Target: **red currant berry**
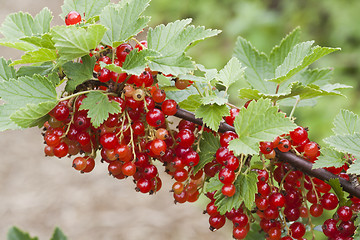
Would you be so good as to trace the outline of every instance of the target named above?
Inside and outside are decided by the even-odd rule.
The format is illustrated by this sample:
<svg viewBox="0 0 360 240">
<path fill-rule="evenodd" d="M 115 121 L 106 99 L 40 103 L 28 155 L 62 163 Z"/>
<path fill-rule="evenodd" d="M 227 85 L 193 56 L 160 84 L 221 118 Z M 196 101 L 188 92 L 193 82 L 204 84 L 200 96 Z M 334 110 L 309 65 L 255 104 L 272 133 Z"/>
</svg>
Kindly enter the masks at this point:
<svg viewBox="0 0 360 240">
<path fill-rule="evenodd" d="M 146 114 L 146 121 L 150 126 L 154 127 L 158 127 L 164 124 L 165 122 L 165 116 L 163 112 L 160 110 L 155 108 L 151 110 Z"/>
<path fill-rule="evenodd" d="M 223 185 L 222 189 L 221 190 L 222 194 L 228 197 L 232 197 L 235 193 L 236 192 L 236 188 L 234 184 L 230 183 L 231 184 L 227 184 Z"/>
<path fill-rule="evenodd" d="M 78 157 L 74 159 L 73 162 L 72 166 L 77 170 L 80 171 L 85 169 L 87 165 L 87 160 L 85 158 L 81 157 Z"/>
<path fill-rule="evenodd" d="M 77 24 L 81 22 L 81 16 L 78 12 L 74 11 L 71 11 L 66 15 L 65 20 L 65 24 L 68 25 L 73 25 Z"/>
<path fill-rule="evenodd" d="M 177 104 L 175 100 L 169 99 L 167 100 L 166 100 L 162 103 L 161 108 L 164 114 L 171 116 L 176 114 L 178 105 Z"/>
</svg>

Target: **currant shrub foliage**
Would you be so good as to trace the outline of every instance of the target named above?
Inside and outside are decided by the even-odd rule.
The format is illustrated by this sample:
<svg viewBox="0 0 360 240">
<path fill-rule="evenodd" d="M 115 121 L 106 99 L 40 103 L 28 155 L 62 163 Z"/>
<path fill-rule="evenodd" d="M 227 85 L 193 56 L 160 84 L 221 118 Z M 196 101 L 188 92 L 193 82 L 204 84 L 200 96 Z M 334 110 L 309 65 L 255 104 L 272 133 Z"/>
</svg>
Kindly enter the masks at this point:
<svg viewBox="0 0 360 240">
<path fill-rule="evenodd" d="M 0 131 L 41 126 L 49 119 L 49 112 L 62 101 L 84 94 L 87 96 L 79 110 L 86 110 L 93 127 L 98 129 L 111 115 L 122 113 L 120 103 L 116 101 L 109 101 L 108 96 L 112 91 L 99 90 L 95 91 L 81 90 L 84 83 L 101 80 L 94 73 L 99 56 L 104 53 L 115 59 L 116 49 L 124 43 L 138 44 L 142 49 L 130 51 L 121 65 L 113 62 L 100 62 L 98 68 L 107 69 L 117 74 L 140 75 L 148 68 L 156 75 L 155 84 L 166 92 L 167 97 L 176 101 L 182 109 L 193 112 L 196 118 L 201 118 L 210 132 L 201 132 L 197 148 L 200 160 L 192 170 L 193 175 L 213 161 L 215 152 L 220 148 L 220 140 L 216 134 L 225 118 L 231 116 L 229 97 L 229 89 L 235 86 L 242 86 L 238 91 L 238 98 L 251 101 L 247 107 L 241 107 L 239 113 L 234 120 L 234 128 L 238 137 L 229 142 L 229 149 L 240 158 L 240 169 L 234 180 L 235 192 L 231 197 L 225 196 L 221 190 L 223 184 L 219 175 L 207 179 L 206 192 L 217 191 L 213 197 L 219 213 L 224 214 L 243 205 L 249 210 L 253 208 L 258 187 L 256 173 L 248 170 L 259 167 L 259 143 L 272 140 L 295 129 L 294 112 L 297 107 L 316 103 L 316 99 L 325 96 L 342 96 L 341 90 L 350 86 L 331 82 L 333 68 L 323 68 L 319 69 L 310 67 L 317 60 L 340 49 L 336 48 L 316 46 L 313 41 L 301 42 L 300 37 L 300 28 L 296 28 L 286 36 L 267 54 L 260 52 L 249 42 L 241 37 L 237 38 L 233 56 L 222 69 L 209 69 L 202 65 L 193 61 L 186 51 L 201 41 L 220 34 L 220 30 L 191 25 L 191 18 L 147 28 L 151 18 L 143 15 L 151 0 L 123 0 L 115 4 L 107 0 L 65 0 L 61 17 L 70 23 L 69 12 L 81 13 L 81 21 L 75 24 L 49 27 L 53 16 L 47 7 L 34 17 L 27 13 L 19 12 L 7 16 L 0 29 L 3 37 L 0 41 L 0 45 L 25 51 L 21 58 L 15 61 L 0 58 L 0 96 L 3 103 L 0 107 Z M 334 135 L 325 139 L 328 147 L 321 149 L 321 153 L 313 168 L 340 167 L 351 160 L 347 174 L 360 174 L 360 163 L 354 160 L 360 156 L 360 126 L 357 115 L 343 109 L 334 120 Z M 187 80 L 193 82 L 186 89 L 180 90 L 172 80 Z M 293 106 L 289 117 L 278 109 L 283 106 Z M 139 42 L 139 33 L 146 33 L 146 46 Z M 336 191 L 338 183 L 334 182 L 330 184 L 341 200 L 341 191 Z"/>
</svg>

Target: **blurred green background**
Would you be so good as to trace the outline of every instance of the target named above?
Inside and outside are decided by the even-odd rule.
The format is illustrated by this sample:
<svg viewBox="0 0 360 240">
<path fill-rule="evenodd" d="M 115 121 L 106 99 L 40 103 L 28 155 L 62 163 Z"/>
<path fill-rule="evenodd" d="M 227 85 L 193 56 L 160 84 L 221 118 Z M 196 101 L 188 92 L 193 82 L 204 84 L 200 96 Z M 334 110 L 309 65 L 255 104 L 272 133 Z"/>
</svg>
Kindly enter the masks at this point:
<svg viewBox="0 0 360 240">
<path fill-rule="evenodd" d="M 230 58 L 237 36 L 241 36 L 247 39 L 259 50 L 267 53 L 289 32 L 299 25 L 302 30 L 302 41 L 315 40 L 315 45 L 334 47 L 340 47 L 342 51 L 326 56 L 310 67 L 335 67 L 333 81 L 353 86 L 353 88 L 342 92 L 348 97 L 324 97 L 320 99 L 315 107 L 303 107 L 296 110 L 295 114 L 297 124 L 310 127 L 309 135 L 312 140 L 321 142 L 324 137 L 331 135 L 332 120 L 342 107 L 360 114 L 360 105 L 357 99 L 359 88 L 358 80 L 360 76 L 360 60 L 360 31 L 359 27 L 360 17 L 359 13 L 360 1 L 356 0 L 347 0 L 343 1 L 335 0 L 243 0 L 239 1 L 233 0 L 184 0 L 180 1 L 160 0 L 153 0 L 146 13 L 152 17 L 151 25 L 154 26 L 161 23 L 165 23 L 184 18 L 193 18 L 193 25 L 202 25 L 208 28 L 216 28 L 224 31 L 218 36 L 200 43 L 197 47 L 190 50 L 189 54 L 193 59 L 209 68 L 222 68 Z M 282 109 L 287 112 L 291 109 Z"/>
</svg>

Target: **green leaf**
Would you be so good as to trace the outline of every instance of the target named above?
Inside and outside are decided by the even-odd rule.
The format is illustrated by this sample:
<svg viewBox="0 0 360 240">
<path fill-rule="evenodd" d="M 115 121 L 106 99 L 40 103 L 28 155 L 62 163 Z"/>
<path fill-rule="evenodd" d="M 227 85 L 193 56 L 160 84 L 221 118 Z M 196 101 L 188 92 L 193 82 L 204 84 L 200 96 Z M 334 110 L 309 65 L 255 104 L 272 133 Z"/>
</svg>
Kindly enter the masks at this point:
<svg viewBox="0 0 360 240">
<path fill-rule="evenodd" d="M 220 70 L 218 75 L 216 79 L 218 80 L 220 84 L 226 87 L 226 89 L 230 87 L 230 85 L 238 81 L 240 81 L 244 80 L 244 72 L 245 68 L 242 67 L 240 62 L 237 58 L 233 57 L 232 57 L 222 70 Z"/>
<path fill-rule="evenodd" d="M 236 192 L 232 197 L 228 197 L 224 196 L 221 192 L 221 188 L 223 185 L 218 179 L 216 175 L 217 180 L 210 184 L 212 188 L 219 187 L 216 192 L 214 196 L 215 200 L 215 204 L 218 208 L 218 212 L 222 215 L 234 208 L 238 209 L 243 201 L 248 210 L 252 209 L 252 207 L 255 201 L 255 195 L 257 191 L 257 176 L 255 172 L 251 172 L 247 174 L 240 174 L 238 178 L 235 180 L 234 184 L 236 188 Z M 217 181 L 220 182 L 220 184 L 217 183 Z M 214 189 L 208 188 L 209 189 L 213 190 Z"/>
<path fill-rule="evenodd" d="M 206 192 L 211 192 L 218 191 L 220 190 L 221 192 L 221 189 L 223 185 L 224 184 L 220 182 L 218 175 L 220 173 L 216 173 L 215 176 L 210 178 L 208 183 L 206 185 Z"/>
<path fill-rule="evenodd" d="M 31 77 L 27 76 L 25 77 L 21 77 L 17 80 L 14 79 L 0 83 L 0 96 L 5 103 L 0 109 L 0 118 L 1 120 L 0 131 L 11 129 L 16 129 L 20 127 L 18 125 L 14 125 L 12 120 L 10 118 L 14 113 L 16 117 L 21 112 L 17 113 L 16 112 L 21 109 L 24 110 L 29 107 L 26 105 L 30 105 L 29 108 L 33 108 L 38 110 L 31 113 L 34 114 L 31 121 L 35 121 L 37 117 L 41 117 L 39 112 L 44 113 L 44 110 L 39 111 L 36 107 L 41 108 L 45 106 L 47 102 L 57 103 L 57 95 L 54 84 L 45 77 L 39 75 L 35 75 Z M 31 112 L 30 110 L 26 110 L 26 113 L 30 114 Z M 26 117 L 29 119 L 31 116 Z M 22 124 L 22 121 L 18 122 Z"/>
<path fill-rule="evenodd" d="M 189 96 L 184 100 L 178 103 L 180 108 L 187 110 L 191 112 L 195 112 L 201 105 L 201 96 L 196 94 L 197 95 L 191 95 Z"/>
<path fill-rule="evenodd" d="M 37 126 L 41 125 L 44 121 L 41 119 L 45 116 L 56 106 L 58 102 L 54 100 L 54 101 L 45 102 L 37 104 L 27 104 L 26 107 L 21 108 L 11 115 L 10 118 L 11 120 L 22 128 L 28 128 Z"/>
<path fill-rule="evenodd" d="M 179 54 L 181 55 L 167 56 L 154 58 L 149 64 L 149 66 L 152 70 L 161 72 L 165 74 L 171 74 L 176 75 L 189 73 L 191 71 L 195 69 L 194 64 L 191 60 L 191 58 L 186 56 L 184 55 L 186 54 Z"/>
<path fill-rule="evenodd" d="M 327 91 L 320 88 L 319 86 L 312 84 L 305 86 L 298 82 L 296 82 L 291 84 L 291 93 L 287 95 L 282 96 L 281 99 L 291 96 L 297 96 L 297 95 L 302 99 L 308 99 L 321 96 L 329 96 L 333 95 L 342 96 L 342 94 L 335 90 L 333 90 Z"/>
<path fill-rule="evenodd" d="M 87 98 L 84 99 L 82 104 L 79 109 L 82 110 L 89 110 L 88 112 L 88 116 L 91 120 L 92 125 L 96 128 L 100 126 L 109 116 L 109 114 L 112 114 L 121 113 L 122 110 L 118 102 L 113 101 L 109 101 L 109 99 L 107 95 L 98 91 L 94 91 L 87 94 Z"/>
<path fill-rule="evenodd" d="M 240 184 L 240 194 L 244 203 L 246 208 L 250 210 L 251 210 L 255 202 L 255 195 L 257 191 L 257 174 L 254 172 L 250 172 L 246 174 L 240 174 L 238 178 L 238 184 Z"/>
<path fill-rule="evenodd" d="M 355 134 L 343 135 L 335 135 L 324 139 L 324 142 L 328 144 L 335 149 L 339 151 L 344 153 L 348 153 L 352 154 L 356 156 L 360 156 L 360 134 L 358 133 L 353 133 Z"/>
<path fill-rule="evenodd" d="M 172 74 L 176 75 L 181 74 L 185 74 L 195 69 L 195 67 L 190 58 L 185 56 L 184 54 L 189 46 L 197 42 L 216 35 L 221 32 L 217 30 L 206 29 L 203 27 L 195 27 L 191 25 L 189 26 L 191 19 L 186 19 L 173 22 L 166 25 L 161 24 L 154 29 L 150 28 L 147 36 L 148 48 L 159 52 L 162 56 L 153 59 L 149 66 L 152 70 L 164 72 L 166 74 Z"/>
<path fill-rule="evenodd" d="M 331 130 L 337 135 L 345 135 L 349 134 L 360 133 L 360 124 L 358 115 L 350 111 L 342 109 L 336 116 L 333 122 L 334 126 L 335 127 Z"/>
<path fill-rule="evenodd" d="M 61 230 L 62 229 L 60 229 L 57 227 L 56 227 L 52 236 L 50 240 L 66 240 L 68 239 Z"/>
<path fill-rule="evenodd" d="M 307 41 L 309 42 L 304 42 L 297 45 L 292 50 L 281 65 L 276 69 L 275 74 L 275 78 L 267 80 L 280 84 L 289 79 L 294 75 L 304 69 L 311 64 L 320 58 L 335 51 L 341 50 L 338 48 L 333 48 L 323 47 L 317 46 L 311 49 L 310 48 L 314 41 Z"/>
<path fill-rule="evenodd" d="M 93 70 L 96 62 L 96 58 L 95 57 L 91 57 L 87 55 L 81 58 L 83 63 L 69 62 L 65 63 L 63 66 L 64 71 L 66 75 L 69 79 L 65 88 L 67 92 L 73 92 L 79 84 L 81 84 L 86 81 L 92 79 L 93 75 Z"/>
<path fill-rule="evenodd" d="M 0 59 L 0 82 L 7 81 L 11 79 L 17 78 L 16 77 L 15 71 L 14 67 L 10 66 L 11 62 L 10 60 L 8 61 L 2 57 Z"/>
<path fill-rule="evenodd" d="M 222 97 L 220 97 L 216 95 L 209 95 L 211 96 L 206 96 L 201 98 L 201 104 L 206 105 L 212 104 L 216 104 L 220 106 L 225 104 L 228 103 L 228 96 L 226 95 Z M 225 92 L 220 92 L 223 93 Z"/>
<path fill-rule="evenodd" d="M 288 56 L 289 52 L 293 49 L 295 45 L 299 43 L 300 39 L 301 31 L 299 27 L 297 27 L 284 38 L 282 40 L 279 45 L 275 46 L 272 50 L 269 57 L 270 62 L 273 64 L 274 68 L 275 68 L 284 62 L 285 58 Z"/>
<path fill-rule="evenodd" d="M 23 37 L 27 36 L 40 35 L 44 34 L 50 31 L 50 25 L 52 18 L 51 12 L 48 8 L 44 8 L 42 11 L 33 18 L 29 13 L 25 13 L 21 12 L 11 14 L 6 17 L 3 23 L 0 28 L 0 31 L 4 36 L 10 42 L 18 40 Z"/>
<path fill-rule="evenodd" d="M 314 169 L 318 168 L 333 167 L 331 166 L 338 168 L 344 165 L 345 161 L 346 161 L 344 158 L 344 154 L 337 151 L 333 149 L 329 148 L 322 148 L 321 150 L 321 154 L 315 162 L 312 167 Z"/>
<path fill-rule="evenodd" d="M 53 49 L 41 48 L 34 51 L 28 52 L 24 55 L 21 58 L 21 60 L 17 60 L 12 63 L 11 65 L 25 64 L 34 63 L 41 63 L 46 62 L 53 61 L 57 60 L 57 51 Z"/>
<path fill-rule="evenodd" d="M 150 19 L 149 17 L 141 17 L 141 15 L 149 5 L 150 0 L 126 0 L 121 2 L 118 4 L 111 4 L 106 7 L 103 11 L 100 16 L 100 22 L 109 29 L 105 34 L 102 42 L 113 47 L 116 47 L 123 43 L 127 41 L 132 37 L 136 35 L 148 26 L 147 25 Z"/>
<path fill-rule="evenodd" d="M 53 28 L 51 33 L 57 49 L 60 56 L 60 60 L 64 61 L 68 61 L 87 55 L 91 49 L 95 49 L 100 42 L 106 30 L 105 26 L 99 25 L 91 25 L 86 29 L 77 27 L 72 25 L 70 26 L 57 26 Z"/>
<path fill-rule="evenodd" d="M 330 179 L 327 181 L 325 182 L 327 183 L 331 186 L 337 196 L 339 200 L 339 206 L 344 206 L 347 200 L 346 200 L 345 196 L 344 191 L 340 183 L 339 179 L 335 178 L 337 179 Z"/>
<path fill-rule="evenodd" d="M 240 192 L 241 191 L 239 182 L 237 181 L 241 178 L 238 178 L 234 183 L 236 190 L 235 194 L 231 197 L 228 197 L 222 194 L 221 189 L 221 187 L 224 185 L 219 181 L 221 185 L 219 189 L 217 191 L 214 196 L 215 200 L 215 206 L 217 206 L 217 211 L 222 215 L 234 208 L 234 209 L 238 209 L 241 205 L 242 201 L 242 198 Z"/>
<path fill-rule="evenodd" d="M 302 84 L 306 85 L 310 84 L 314 84 L 320 86 L 327 84 L 332 78 L 333 73 L 333 69 L 331 68 L 324 68 L 320 69 L 307 69 L 303 71 L 296 75 L 299 79 L 296 79 L 296 81 L 299 80 Z"/>
<path fill-rule="evenodd" d="M 200 153 L 199 151 L 200 162 L 194 167 L 193 174 L 195 174 L 201 169 L 208 163 L 214 160 L 214 156 L 217 150 L 221 147 L 219 137 L 207 132 L 203 132 L 201 136 L 200 145 Z"/>
<path fill-rule="evenodd" d="M 350 165 L 349 169 L 347 171 L 348 174 L 354 174 L 359 175 L 360 173 L 360 161 L 357 159 L 354 163 Z"/>
<path fill-rule="evenodd" d="M 264 79 L 268 79 L 274 77 L 274 69 L 271 63 L 269 63 L 268 58 L 264 53 L 261 53 L 252 46 L 250 42 L 246 41 L 244 38 L 238 37 L 234 51 L 234 56 L 239 60 L 242 65 L 246 66 L 245 73 L 245 77 L 251 86 L 256 89 L 263 93 L 275 93 L 276 89 L 276 84 L 268 81 L 264 81 Z"/>
<path fill-rule="evenodd" d="M 197 90 L 197 89 L 192 85 L 183 90 L 180 90 L 175 87 L 170 87 L 170 90 L 165 89 L 167 97 L 167 98 L 175 100 L 178 104 L 179 103 L 187 99 L 189 96 L 194 95 L 199 95 L 198 91 Z M 201 90 L 202 85 L 200 85 L 199 87 Z M 200 103 L 200 99 L 199 97 L 199 101 Z"/>
<path fill-rule="evenodd" d="M 27 42 L 41 48 L 55 49 L 54 42 L 53 42 L 50 34 L 46 33 L 41 36 L 36 36 L 24 37 L 19 40 L 26 42 Z"/>
<path fill-rule="evenodd" d="M 230 112 L 229 113 L 229 108 L 225 105 L 220 106 L 216 104 L 211 104 L 213 105 L 202 105 L 196 110 L 195 115 L 196 118 L 202 118 L 203 122 L 207 125 L 206 126 L 215 131 L 217 131 L 219 127 L 220 123 L 224 116 L 229 116 Z"/>
<path fill-rule="evenodd" d="M 104 7 L 108 5 L 110 2 L 110 0 L 65 0 L 64 3 L 61 8 L 62 8 L 62 12 L 60 15 L 64 20 L 66 16 L 70 11 L 77 11 L 83 18 L 85 14 L 85 20 L 89 20 L 89 19 L 99 15 L 103 11 Z"/>
<path fill-rule="evenodd" d="M 38 238 L 36 237 L 31 237 L 29 234 L 22 231 L 18 228 L 17 227 L 14 227 L 10 228 L 7 234 L 7 240 L 38 240 Z"/>
<path fill-rule="evenodd" d="M 117 66 L 114 64 L 105 65 L 104 67 L 112 71 L 114 71 L 118 73 L 122 73 L 125 72 L 129 74 L 139 75 L 143 72 L 147 65 L 147 64 L 153 57 L 158 55 L 158 53 L 152 50 L 146 49 L 145 49 L 141 51 L 137 51 L 137 49 L 135 49 L 128 54 L 124 63 L 122 67 Z"/>
<path fill-rule="evenodd" d="M 2 46 L 17 49 L 23 51 L 31 51 L 36 50 L 36 47 L 31 44 L 24 42 L 15 41 L 4 39 L 0 39 L 0 46 Z"/>
<path fill-rule="evenodd" d="M 248 109 L 242 108 L 238 115 L 235 119 L 234 126 L 239 138 L 231 141 L 228 148 L 233 151 L 236 155 L 245 154 L 259 154 L 259 141 L 272 141 L 277 136 L 290 131 L 294 129 L 296 126 L 290 119 L 285 117 L 284 113 L 278 112 L 278 107 L 272 106 L 272 102 L 268 99 L 260 99 L 257 101 L 253 101 L 249 104 Z"/>
<path fill-rule="evenodd" d="M 50 74 L 54 68 L 54 64 L 51 62 L 45 62 L 39 66 L 35 65 L 36 66 L 24 66 L 20 67 L 16 74 L 17 77 L 24 76 L 31 76 L 35 74 L 41 75 L 44 76 Z"/>
</svg>

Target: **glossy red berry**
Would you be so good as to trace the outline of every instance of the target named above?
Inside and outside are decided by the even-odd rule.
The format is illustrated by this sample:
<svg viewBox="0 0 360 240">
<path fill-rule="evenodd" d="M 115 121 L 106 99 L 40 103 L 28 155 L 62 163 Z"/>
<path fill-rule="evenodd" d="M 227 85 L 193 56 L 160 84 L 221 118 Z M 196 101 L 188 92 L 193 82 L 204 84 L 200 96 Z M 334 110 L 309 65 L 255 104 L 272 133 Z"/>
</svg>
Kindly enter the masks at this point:
<svg viewBox="0 0 360 240">
<path fill-rule="evenodd" d="M 118 138 L 117 138 L 115 133 L 104 133 L 100 138 L 100 144 L 104 147 L 102 148 L 109 149 L 114 149 L 118 144 Z"/>
<path fill-rule="evenodd" d="M 228 146 L 230 141 L 239 137 L 238 136 L 235 132 L 229 131 L 227 131 L 223 133 L 220 137 L 220 143 L 222 147 L 226 147 Z"/>
<path fill-rule="evenodd" d="M 146 114 L 146 121 L 150 126 L 154 127 L 158 127 L 164 124 L 165 122 L 165 116 L 163 112 L 160 110 L 155 108 L 151 110 Z"/>
<path fill-rule="evenodd" d="M 232 197 L 235 193 L 236 192 L 236 188 L 234 184 L 230 183 L 228 184 L 224 184 L 221 190 L 222 194 L 228 197 Z"/>
<path fill-rule="evenodd" d="M 291 144 L 289 140 L 287 139 L 281 139 L 279 142 L 278 146 L 276 147 L 282 152 L 288 152 L 291 148 Z"/>
<path fill-rule="evenodd" d="M 180 130 L 176 137 L 176 140 L 180 146 L 187 148 L 192 146 L 195 140 L 195 136 L 193 132 L 191 130 L 187 129 L 184 129 Z"/>
<path fill-rule="evenodd" d="M 308 142 L 304 147 L 304 155 L 310 158 L 312 158 L 318 156 L 320 153 L 319 145 L 315 142 Z"/>
<path fill-rule="evenodd" d="M 306 230 L 303 224 L 299 222 L 295 222 L 291 224 L 289 228 L 290 229 L 290 233 L 292 237 L 298 239 L 304 236 L 304 235 L 306 231 Z"/>
<path fill-rule="evenodd" d="M 236 108 L 231 108 L 230 111 L 230 116 L 226 116 L 225 118 L 225 122 L 230 125 L 233 126 L 235 118 L 239 113 L 240 111 L 240 109 Z"/>
<path fill-rule="evenodd" d="M 209 221 L 210 226 L 210 230 L 213 231 L 219 229 L 224 226 L 224 225 L 226 221 L 226 220 L 225 216 L 218 214 L 214 216 L 210 216 Z"/>
<path fill-rule="evenodd" d="M 322 197 L 320 202 L 324 209 L 329 210 L 335 209 L 337 206 L 339 202 L 337 196 L 335 194 L 331 193 L 325 193 Z"/>
<path fill-rule="evenodd" d="M 176 114 L 178 106 L 175 100 L 169 99 L 167 100 L 166 100 L 162 103 L 161 108 L 164 114 L 171 116 Z"/>
<path fill-rule="evenodd" d="M 94 159 L 90 157 L 86 157 L 86 166 L 81 172 L 87 173 L 91 172 L 94 168 L 95 167 L 95 163 Z"/>
<path fill-rule="evenodd" d="M 143 178 L 141 178 L 137 181 L 136 185 L 136 187 L 137 185 L 136 190 L 142 192 L 142 193 L 146 193 L 150 192 L 152 185 L 151 186 L 151 181 L 149 179 Z"/>
<path fill-rule="evenodd" d="M 304 128 L 300 126 L 290 132 L 290 136 L 292 140 L 295 144 L 296 145 L 304 141 L 308 138 L 308 134 L 305 128 Z"/>
<path fill-rule="evenodd" d="M 65 20 L 65 24 L 68 25 L 73 25 L 77 24 L 81 22 L 81 16 L 78 12 L 74 11 L 71 11 L 66 15 Z"/>
<path fill-rule="evenodd" d="M 80 171 L 85 169 L 87 165 L 87 160 L 85 158 L 81 157 L 76 157 L 73 161 L 72 165 L 76 170 Z"/>
<path fill-rule="evenodd" d="M 353 213 L 351 209 L 349 209 L 351 208 L 347 206 L 343 206 L 339 208 L 338 208 L 337 212 L 338 216 L 341 221 L 349 221 L 352 217 Z"/>
<path fill-rule="evenodd" d="M 229 184 L 234 182 L 235 178 L 235 173 L 234 171 L 227 168 L 224 168 L 220 170 L 219 174 L 219 178 L 220 182 L 222 182 L 224 184 Z"/>
</svg>

